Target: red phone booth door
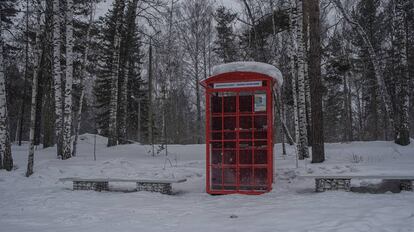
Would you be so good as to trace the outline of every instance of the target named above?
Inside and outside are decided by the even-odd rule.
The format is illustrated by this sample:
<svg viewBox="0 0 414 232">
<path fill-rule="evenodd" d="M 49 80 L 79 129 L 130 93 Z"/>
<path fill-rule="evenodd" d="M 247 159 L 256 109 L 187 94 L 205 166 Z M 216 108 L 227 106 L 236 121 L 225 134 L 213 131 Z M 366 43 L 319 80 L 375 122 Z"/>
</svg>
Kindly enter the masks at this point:
<svg viewBox="0 0 414 232">
<path fill-rule="evenodd" d="M 210 148 L 209 171 L 210 169 L 210 192 L 222 193 L 231 192 L 241 192 L 250 193 L 269 191 L 271 187 L 272 163 L 271 119 L 269 110 L 271 105 L 270 90 L 264 89 L 250 91 L 242 90 L 228 92 L 210 92 L 210 140 L 209 144 Z"/>
</svg>

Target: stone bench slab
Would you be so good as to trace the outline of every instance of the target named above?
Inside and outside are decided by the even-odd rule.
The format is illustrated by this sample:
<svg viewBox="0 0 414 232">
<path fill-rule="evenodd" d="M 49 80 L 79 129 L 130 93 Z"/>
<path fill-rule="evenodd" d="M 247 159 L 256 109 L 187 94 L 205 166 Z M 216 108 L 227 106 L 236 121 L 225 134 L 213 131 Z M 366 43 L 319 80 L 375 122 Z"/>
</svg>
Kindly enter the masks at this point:
<svg viewBox="0 0 414 232">
<path fill-rule="evenodd" d="M 186 179 L 124 179 L 104 178 L 94 178 L 90 179 L 82 178 L 60 178 L 59 181 L 66 182 L 64 181 L 69 181 L 88 182 L 128 182 L 153 183 L 170 184 L 175 183 L 181 183 L 186 181 Z"/>
<path fill-rule="evenodd" d="M 396 176 L 386 175 L 382 176 L 378 175 L 353 176 L 351 175 L 347 176 L 343 175 L 307 175 L 303 176 L 298 177 L 311 178 L 315 178 L 315 189 L 317 192 L 321 192 L 333 190 L 340 190 L 351 191 L 351 179 L 371 179 L 392 180 L 396 180 L 400 181 L 400 189 L 406 191 L 413 191 L 413 186 L 414 176 Z"/>
<path fill-rule="evenodd" d="M 142 191 L 159 192 L 165 194 L 172 194 L 172 183 L 181 183 L 186 181 L 186 179 L 166 179 L 162 180 L 158 179 L 159 180 L 143 179 L 122 179 L 100 178 L 91 179 L 79 178 L 61 178 L 58 180 L 64 182 L 69 181 L 73 181 L 73 190 L 86 190 L 105 191 L 109 191 L 108 182 L 135 182 L 137 186 L 137 191 Z"/>
<path fill-rule="evenodd" d="M 414 180 L 414 176 L 405 176 L 385 175 L 362 175 L 358 176 L 354 175 L 347 175 L 349 176 L 343 175 L 303 175 L 301 176 L 297 176 L 300 177 L 306 178 L 325 179 L 374 179 L 393 180 Z"/>
</svg>

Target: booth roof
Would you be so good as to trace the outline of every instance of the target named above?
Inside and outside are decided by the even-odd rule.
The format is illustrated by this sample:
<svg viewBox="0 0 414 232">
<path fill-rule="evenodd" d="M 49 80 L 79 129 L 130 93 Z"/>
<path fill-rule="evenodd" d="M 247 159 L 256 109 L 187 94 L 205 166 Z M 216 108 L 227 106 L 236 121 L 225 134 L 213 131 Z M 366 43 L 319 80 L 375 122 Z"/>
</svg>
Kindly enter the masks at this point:
<svg viewBox="0 0 414 232">
<path fill-rule="evenodd" d="M 279 69 L 278 69 L 272 65 L 264 63 L 256 62 L 231 62 L 233 63 L 229 63 L 218 65 L 213 67 L 212 74 L 213 76 L 225 73 L 232 72 L 251 72 L 260 73 L 271 77 L 277 81 L 278 85 L 278 86 L 282 86 L 283 82 L 283 78 L 282 74 Z"/>
</svg>

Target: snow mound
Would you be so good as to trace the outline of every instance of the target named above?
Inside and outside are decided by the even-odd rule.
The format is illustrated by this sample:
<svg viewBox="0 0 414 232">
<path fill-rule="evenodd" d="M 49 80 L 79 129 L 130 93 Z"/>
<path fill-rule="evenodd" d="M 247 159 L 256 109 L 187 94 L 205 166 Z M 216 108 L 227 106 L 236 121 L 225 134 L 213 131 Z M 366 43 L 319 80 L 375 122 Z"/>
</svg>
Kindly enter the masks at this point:
<svg viewBox="0 0 414 232">
<path fill-rule="evenodd" d="M 213 68 L 212 74 L 213 76 L 225 73 L 232 72 L 252 72 L 259 73 L 272 77 L 273 79 L 277 81 L 279 87 L 282 86 L 283 82 L 283 77 L 281 71 L 272 65 L 264 63 L 256 62 L 230 62 L 232 63 L 228 63 L 215 66 Z"/>
</svg>

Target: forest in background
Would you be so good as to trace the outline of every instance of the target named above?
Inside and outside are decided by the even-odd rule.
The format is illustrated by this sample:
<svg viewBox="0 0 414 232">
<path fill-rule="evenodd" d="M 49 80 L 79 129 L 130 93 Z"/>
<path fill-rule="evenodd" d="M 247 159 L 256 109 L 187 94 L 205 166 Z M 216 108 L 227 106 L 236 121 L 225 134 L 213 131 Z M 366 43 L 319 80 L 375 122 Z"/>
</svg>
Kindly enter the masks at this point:
<svg viewBox="0 0 414 232">
<path fill-rule="evenodd" d="M 1 22 L 0 27 L 0 148 L 3 167 L 9 170 L 12 164 L 10 142 L 31 141 L 29 161 L 33 160 L 34 146 L 50 147 L 57 144 L 57 156 L 65 160 L 75 154 L 78 133 L 98 133 L 108 137 L 108 146 L 129 143 L 136 141 L 147 144 L 160 144 L 159 151 L 166 144 L 204 143 L 204 94 L 199 82 L 209 76 L 214 65 L 234 61 L 257 61 L 274 65 L 282 71 L 285 81 L 278 100 L 276 121 L 278 142 L 285 140 L 285 135 L 291 134 L 302 159 L 308 156 L 308 146 L 314 141 L 311 121 L 322 123 L 324 142 L 348 142 L 358 140 L 393 140 L 400 145 L 407 145 L 413 132 L 414 114 L 414 2 L 401 0 L 311 0 L 237 0 L 241 10 L 228 9 L 211 0 L 115 0 L 103 17 L 96 17 L 99 0 L 5 0 L 0 3 Z M 311 94 L 321 97 L 321 106 L 312 107 Z M 319 107 L 323 113 L 316 116 L 311 112 Z M 313 86 L 312 77 L 320 79 L 321 83 Z M 281 127 L 280 121 L 284 121 L 287 127 Z"/>
</svg>

